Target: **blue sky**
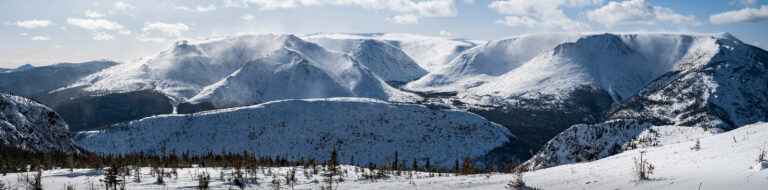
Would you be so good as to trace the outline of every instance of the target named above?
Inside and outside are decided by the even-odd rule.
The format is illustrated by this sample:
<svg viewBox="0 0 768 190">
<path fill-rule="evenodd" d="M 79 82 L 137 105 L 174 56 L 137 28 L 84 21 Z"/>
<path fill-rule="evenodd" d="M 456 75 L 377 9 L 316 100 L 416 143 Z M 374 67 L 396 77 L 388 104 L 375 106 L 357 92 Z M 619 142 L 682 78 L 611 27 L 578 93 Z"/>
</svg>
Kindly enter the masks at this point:
<svg viewBox="0 0 768 190">
<path fill-rule="evenodd" d="M 409 33 L 457 38 L 488 40 L 520 34 L 550 32 L 639 32 L 706 33 L 729 32 L 744 41 L 764 48 L 768 45 L 768 0 L 617 0 L 497 0 L 493 1 L 473 0 L 222 0 L 210 1 L 188 0 L 165 1 L 137 0 L 74 0 L 70 1 L 36 0 L 23 1 L 3 0 L 0 4 L 0 67 L 10 68 L 29 63 L 38 66 L 62 62 L 80 62 L 104 58 L 119 61 L 125 61 L 156 53 L 175 41 L 183 39 L 200 39 L 244 33 L 281 33 L 304 34 L 323 32 L 336 32 L 359 33 L 382 32 Z"/>
</svg>

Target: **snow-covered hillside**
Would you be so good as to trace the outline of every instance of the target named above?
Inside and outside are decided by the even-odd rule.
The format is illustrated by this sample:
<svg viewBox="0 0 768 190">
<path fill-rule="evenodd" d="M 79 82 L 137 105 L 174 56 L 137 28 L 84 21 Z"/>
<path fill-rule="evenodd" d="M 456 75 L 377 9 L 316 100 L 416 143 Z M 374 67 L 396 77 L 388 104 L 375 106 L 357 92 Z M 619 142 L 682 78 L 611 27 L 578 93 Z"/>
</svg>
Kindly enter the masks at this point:
<svg viewBox="0 0 768 190">
<path fill-rule="evenodd" d="M 616 120 L 593 125 L 580 124 L 572 126 L 561 133 L 544 145 L 540 151 L 522 165 L 529 170 L 541 169 L 565 164 L 592 161 L 620 153 L 624 150 L 629 149 L 630 143 L 633 139 L 650 126 L 648 123 L 641 123 L 631 120 Z"/>
<path fill-rule="evenodd" d="M 24 96 L 31 96 L 65 86 L 77 81 L 86 76 L 95 73 L 104 69 L 118 64 L 117 62 L 107 61 L 94 61 L 82 63 L 61 63 L 47 66 L 37 67 L 22 67 L 4 72 L 0 71 L 0 91 L 7 92 Z"/>
<path fill-rule="evenodd" d="M 6 146 L 10 146 L 35 151 L 57 151 L 70 153 L 77 152 L 74 142 L 70 136 L 67 124 L 58 114 L 46 106 L 25 98 L 4 93 L 0 93 L 0 143 Z"/>
<path fill-rule="evenodd" d="M 696 140 L 689 140 L 664 146 L 633 150 L 592 162 L 563 165 L 524 173 L 523 178 L 527 186 L 548 189 L 700 189 L 764 189 L 768 184 L 768 162 L 756 162 L 758 156 L 768 141 L 768 123 L 756 123 L 725 133 L 700 138 L 700 150 L 690 150 Z M 367 169 L 357 169 L 350 166 L 342 166 L 341 170 L 345 173 L 343 182 L 339 183 L 338 189 L 494 189 L 504 189 L 510 181 L 515 179 L 514 174 L 502 174 L 498 173 L 457 176 L 452 174 L 443 174 L 431 177 L 425 172 L 405 172 L 401 175 L 389 175 L 374 182 L 364 179 L 361 170 L 367 173 Z M 164 184 L 156 183 L 148 168 L 142 168 L 141 183 L 130 180 L 126 183 L 126 188 L 169 189 L 191 188 L 197 185 L 197 175 L 205 171 L 211 175 L 210 189 L 227 189 L 234 186 L 233 182 L 221 179 L 233 175 L 233 168 L 197 168 L 177 169 L 178 177 L 167 177 Z M 103 170 L 79 169 L 72 171 L 65 169 L 42 172 L 42 182 L 44 189 L 56 189 L 69 184 L 79 188 L 100 187 L 99 179 L 103 179 Z M 313 175 L 311 171 L 302 167 L 284 167 L 280 168 L 267 168 L 257 173 L 258 183 L 247 184 L 248 189 L 272 189 L 271 181 L 277 179 L 284 183 L 288 168 L 297 170 L 297 180 L 293 189 L 318 189 L 323 178 L 321 175 Z M 649 180 L 637 181 L 633 174 L 633 158 L 639 157 L 640 151 L 645 151 L 644 158 L 656 167 Z M 5 182 L 12 188 L 24 188 L 24 183 L 14 183 L 30 173 L 23 173 L 19 175 L 11 174 L 0 177 L 0 181 Z M 281 187 L 288 188 L 287 184 Z"/>
<path fill-rule="evenodd" d="M 350 47 L 355 41 L 368 39 L 385 41 L 389 43 L 393 46 L 401 50 L 417 63 L 422 68 L 429 72 L 434 72 L 450 66 L 451 60 L 464 51 L 484 42 L 485 41 L 471 40 L 449 39 L 444 38 L 409 34 L 385 33 L 361 34 L 319 33 L 321 34 L 314 34 L 301 36 L 302 39 L 317 43 L 327 48 L 341 51 Z"/>
<path fill-rule="evenodd" d="M 211 111 L 188 115 L 164 115 L 146 118 L 141 120 L 115 125 L 105 130 L 79 133 L 75 139 L 80 146 L 90 151 L 112 153 L 127 153 L 133 151 L 142 151 L 152 153 L 158 153 L 164 145 L 169 152 L 183 153 L 187 151 L 191 154 L 220 153 L 224 151 L 239 152 L 246 150 L 262 156 L 279 156 L 290 159 L 311 158 L 326 159 L 334 146 L 342 159 L 352 156 L 362 164 L 373 163 L 382 164 L 397 151 L 401 158 L 416 159 L 422 162 L 428 158 L 437 165 L 449 167 L 458 156 L 483 157 L 492 150 L 509 141 L 511 137 L 509 131 L 502 127 L 474 114 L 460 111 L 435 109 L 419 105 L 393 104 L 371 99 L 350 98 L 293 100 L 275 101 L 253 106 Z"/>
</svg>

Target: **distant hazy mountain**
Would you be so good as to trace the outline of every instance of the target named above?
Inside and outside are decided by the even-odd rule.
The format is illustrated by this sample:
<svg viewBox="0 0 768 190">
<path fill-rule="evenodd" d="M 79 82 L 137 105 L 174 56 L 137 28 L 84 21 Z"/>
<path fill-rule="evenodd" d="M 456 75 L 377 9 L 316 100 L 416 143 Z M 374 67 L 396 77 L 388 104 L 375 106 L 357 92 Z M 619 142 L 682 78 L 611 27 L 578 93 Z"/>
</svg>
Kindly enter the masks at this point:
<svg viewBox="0 0 768 190">
<path fill-rule="evenodd" d="M 0 91 L 4 91 L 23 96 L 30 96 L 65 86 L 77 81 L 86 76 L 118 64 L 118 63 L 110 61 L 94 61 L 82 63 L 61 63 L 47 66 L 35 67 L 28 65 L 23 66 L 16 69 L 10 70 L 4 72 L 0 71 Z"/>
</svg>

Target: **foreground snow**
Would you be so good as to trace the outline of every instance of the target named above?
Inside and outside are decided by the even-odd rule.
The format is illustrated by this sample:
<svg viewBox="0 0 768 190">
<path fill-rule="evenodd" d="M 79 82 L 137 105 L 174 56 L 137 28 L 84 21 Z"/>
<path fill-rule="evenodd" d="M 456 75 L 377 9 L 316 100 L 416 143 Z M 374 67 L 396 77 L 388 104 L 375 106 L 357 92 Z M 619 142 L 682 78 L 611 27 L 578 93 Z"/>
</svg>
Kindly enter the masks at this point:
<svg viewBox="0 0 768 190">
<path fill-rule="evenodd" d="M 704 189 L 763 189 L 768 183 L 768 162 L 758 163 L 755 160 L 768 139 L 768 122 L 750 125 L 728 132 L 701 138 L 701 148 L 698 152 L 691 149 L 695 142 L 689 141 L 657 147 L 627 151 L 620 154 L 592 162 L 566 165 L 525 173 L 524 178 L 528 186 L 537 187 L 544 189 L 696 189 L 700 186 Z M 347 170 L 345 181 L 340 184 L 339 189 L 502 189 L 513 178 L 513 174 L 483 174 L 463 176 L 446 175 L 430 177 L 428 173 L 414 172 L 412 176 L 406 173 L 399 175 L 390 175 L 380 180 L 373 182 L 361 178 L 362 173 L 358 172 L 351 166 L 343 166 L 342 170 Z M 194 176 L 198 173 L 205 171 L 211 174 L 211 188 L 216 189 L 226 189 L 234 186 L 232 182 L 220 179 L 223 173 L 224 178 L 231 175 L 233 169 L 209 168 L 191 168 L 178 170 L 178 177 L 166 178 L 166 184 L 157 184 L 149 172 L 149 168 L 143 168 L 142 173 L 142 183 L 136 183 L 129 176 L 127 185 L 128 189 L 155 189 L 159 188 L 180 189 L 194 188 L 197 183 Z M 64 169 L 43 172 L 43 183 L 45 188 L 50 189 L 61 188 L 67 184 L 76 185 L 78 189 L 87 189 L 92 183 L 98 188 L 104 172 L 84 169 L 79 169 L 72 172 Z M 646 158 L 657 168 L 649 181 L 635 181 L 632 174 L 632 158 L 637 157 L 640 151 L 647 151 Z M 248 188 L 253 189 L 270 189 L 274 174 L 282 181 L 281 186 L 285 189 L 284 176 L 288 168 L 272 168 L 257 172 L 258 184 L 252 182 Z M 294 189 L 319 189 L 323 178 L 319 175 L 305 176 L 303 168 L 297 168 L 298 181 Z M 0 182 L 7 184 L 14 188 L 24 187 L 22 183 L 17 179 L 26 174 L 9 174 L 0 178 Z"/>
</svg>

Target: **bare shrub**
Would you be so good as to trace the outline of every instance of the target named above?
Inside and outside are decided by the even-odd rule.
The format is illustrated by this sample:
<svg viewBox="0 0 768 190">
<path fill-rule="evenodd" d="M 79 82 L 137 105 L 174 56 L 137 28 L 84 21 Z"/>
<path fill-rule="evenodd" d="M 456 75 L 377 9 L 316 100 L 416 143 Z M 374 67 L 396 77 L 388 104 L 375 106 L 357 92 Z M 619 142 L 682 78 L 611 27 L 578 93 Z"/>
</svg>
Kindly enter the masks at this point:
<svg viewBox="0 0 768 190">
<path fill-rule="evenodd" d="M 636 179 L 639 180 L 646 180 L 650 179 L 650 175 L 654 173 L 653 172 L 655 168 L 650 162 L 649 163 L 645 157 L 644 159 L 644 153 L 645 155 L 646 151 L 642 151 L 640 152 L 640 156 L 638 159 L 637 157 L 633 158 L 634 164 L 633 173 Z"/>
</svg>

